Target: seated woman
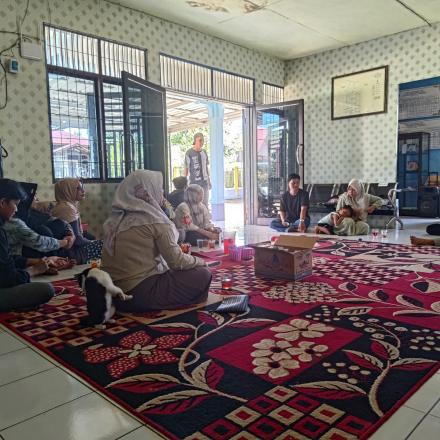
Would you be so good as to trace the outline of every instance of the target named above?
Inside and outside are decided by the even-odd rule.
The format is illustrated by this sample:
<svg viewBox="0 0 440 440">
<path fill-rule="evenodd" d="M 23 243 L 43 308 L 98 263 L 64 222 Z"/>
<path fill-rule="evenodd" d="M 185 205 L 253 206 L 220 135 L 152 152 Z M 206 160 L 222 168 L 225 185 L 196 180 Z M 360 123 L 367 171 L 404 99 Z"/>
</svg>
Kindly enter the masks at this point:
<svg viewBox="0 0 440 440">
<path fill-rule="evenodd" d="M 52 210 L 52 215 L 69 223 L 72 228 L 75 238 L 73 246 L 66 252 L 66 256 L 72 259 L 75 259 L 78 264 L 83 264 L 92 259 L 97 259 L 101 258 L 102 246 L 102 240 L 94 240 L 94 237 L 83 234 L 81 223 L 80 213 L 78 209 L 79 202 L 85 198 L 85 190 L 80 180 L 73 178 L 67 178 L 56 182 L 55 187 L 55 198 L 57 202 L 55 206 Z"/>
<path fill-rule="evenodd" d="M 13 216 L 17 210 L 17 206 L 25 196 L 25 194 L 17 182 L 9 179 L 0 179 L 0 312 L 32 308 L 47 302 L 54 296 L 54 290 L 51 284 L 30 282 L 30 276 L 34 276 L 46 272 L 53 263 L 52 258 L 36 259 L 29 259 L 19 256 L 14 256 L 10 253 L 8 240 L 6 232 L 3 227 L 5 222 L 9 221 Z"/>
<path fill-rule="evenodd" d="M 440 238 L 431 239 L 425 238 L 421 238 L 413 236 L 410 236 L 410 240 L 412 245 L 423 246 L 440 246 Z"/>
<path fill-rule="evenodd" d="M 184 201 L 176 208 L 174 221 L 183 241 L 189 242 L 193 245 L 197 245 L 197 239 L 202 239 L 206 238 L 218 240 L 221 229 L 215 227 L 211 221 L 211 217 L 207 207 L 203 202 L 204 198 L 204 191 L 202 187 L 196 184 L 192 184 L 185 190 L 184 197 Z"/>
<path fill-rule="evenodd" d="M 345 206 L 350 206 L 353 211 L 353 216 L 344 218 L 335 232 L 335 234 L 340 235 L 352 236 L 355 235 L 365 235 L 369 233 L 369 226 L 366 222 L 367 216 L 382 205 L 382 198 L 369 194 L 365 194 L 363 186 L 360 181 L 356 179 L 352 179 L 349 183 L 347 191 L 340 196 L 336 208 L 337 212 Z"/>
<path fill-rule="evenodd" d="M 167 217 L 162 208 L 164 201 L 161 172 L 138 170 L 133 172 L 120 183 L 114 197 L 111 214 L 104 224 L 104 245 L 102 259 L 103 268 L 111 275 L 113 282 L 127 294 L 133 295 L 133 299 L 128 301 L 115 301 L 117 310 L 137 312 L 162 309 L 171 309 L 204 301 L 207 297 L 212 276 L 204 261 L 197 257 L 183 253 L 177 243 L 178 232 L 171 220 Z"/>
</svg>

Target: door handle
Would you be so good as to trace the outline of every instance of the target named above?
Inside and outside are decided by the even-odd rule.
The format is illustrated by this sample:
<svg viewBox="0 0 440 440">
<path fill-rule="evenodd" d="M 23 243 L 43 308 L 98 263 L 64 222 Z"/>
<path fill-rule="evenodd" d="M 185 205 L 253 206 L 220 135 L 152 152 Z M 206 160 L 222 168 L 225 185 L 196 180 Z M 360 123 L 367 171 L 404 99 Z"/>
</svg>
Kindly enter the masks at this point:
<svg viewBox="0 0 440 440">
<path fill-rule="evenodd" d="M 302 144 L 298 144 L 296 150 L 296 160 L 298 165 L 301 166 L 303 165 L 302 161 L 304 145 Z"/>
</svg>

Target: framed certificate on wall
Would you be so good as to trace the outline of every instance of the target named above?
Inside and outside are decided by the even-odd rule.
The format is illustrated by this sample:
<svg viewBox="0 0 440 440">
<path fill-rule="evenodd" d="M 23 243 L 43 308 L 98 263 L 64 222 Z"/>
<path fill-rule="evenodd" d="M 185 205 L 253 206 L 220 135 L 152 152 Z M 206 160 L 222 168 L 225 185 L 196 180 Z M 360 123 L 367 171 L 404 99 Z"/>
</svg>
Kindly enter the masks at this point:
<svg viewBox="0 0 440 440">
<path fill-rule="evenodd" d="M 350 118 L 387 112 L 388 67 L 387 65 L 375 68 L 339 76 L 332 77 L 332 119 Z"/>
</svg>

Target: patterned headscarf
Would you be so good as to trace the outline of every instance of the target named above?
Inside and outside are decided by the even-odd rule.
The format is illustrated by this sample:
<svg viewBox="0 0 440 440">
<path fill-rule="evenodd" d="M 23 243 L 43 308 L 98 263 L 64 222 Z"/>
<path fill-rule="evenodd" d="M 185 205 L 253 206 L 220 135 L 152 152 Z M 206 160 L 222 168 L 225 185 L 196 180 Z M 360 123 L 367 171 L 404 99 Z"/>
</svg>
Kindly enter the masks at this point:
<svg viewBox="0 0 440 440">
<path fill-rule="evenodd" d="M 351 206 L 355 212 L 360 218 L 364 218 L 366 212 L 368 208 L 368 198 L 365 193 L 363 184 L 357 179 L 353 179 L 349 182 L 348 187 L 352 187 L 356 192 L 356 196 L 352 197 L 347 194 L 346 198 L 347 204 Z"/>
<path fill-rule="evenodd" d="M 104 231 L 104 246 L 110 255 L 114 255 L 114 244 L 116 236 L 121 232 L 125 231 L 134 227 L 152 224 L 173 224 L 161 208 L 163 201 L 163 188 L 162 183 L 163 181 L 161 172 L 146 170 L 138 170 L 133 172 L 122 181 L 118 187 L 114 196 L 111 214 L 105 222 L 103 227 Z M 177 232 L 173 226 L 173 227 L 177 241 Z"/>
<path fill-rule="evenodd" d="M 205 227 L 204 222 L 204 208 L 203 204 L 204 190 L 200 185 L 195 184 L 191 184 L 185 191 L 184 196 L 184 202 L 188 205 L 193 223 L 197 226 L 203 228 Z"/>
<path fill-rule="evenodd" d="M 76 178 L 66 178 L 55 183 L 55 198 L 57 202 L 52 211 L 52 215 L 61 219 L 69 223 L 72 223 L 80 218 L 80 214 L 78 208 L 79 203 L 76 199 L 78 187 L 82 185 L 80 180 Z"/>
</svg>

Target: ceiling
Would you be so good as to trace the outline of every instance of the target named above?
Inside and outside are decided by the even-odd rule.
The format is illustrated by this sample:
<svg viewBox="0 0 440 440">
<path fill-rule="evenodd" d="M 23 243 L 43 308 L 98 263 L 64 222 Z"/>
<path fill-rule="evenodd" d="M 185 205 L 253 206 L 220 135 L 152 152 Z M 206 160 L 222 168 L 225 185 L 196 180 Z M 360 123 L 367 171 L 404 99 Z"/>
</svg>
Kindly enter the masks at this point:
<svg viewBox="0 0 440 440">
<path fill-rule="evenodd" d="M 113 3 L 132 8 L 194 29 L 252 49 L 258 50 L 282 59 L 292 59 L 393 34 L 440 21 L 440 0 L 159 0 L 109 0 Z"/>
<path fill-rule="evenodd" d="M 172 133 L 192 128 L 199 128 L 208 125 L 209 119 L 208 110 L 205 101 L 182 94 L 166 93 L 167 105 L 166 109 L 167 115 L 167 128 L 169 133 Z M 229 121 L 242 117 L 242 107 L 228 103 L 223 103 L 224 107 L 224 121 Z"/>
</svg>

